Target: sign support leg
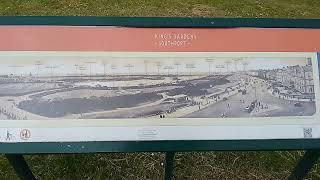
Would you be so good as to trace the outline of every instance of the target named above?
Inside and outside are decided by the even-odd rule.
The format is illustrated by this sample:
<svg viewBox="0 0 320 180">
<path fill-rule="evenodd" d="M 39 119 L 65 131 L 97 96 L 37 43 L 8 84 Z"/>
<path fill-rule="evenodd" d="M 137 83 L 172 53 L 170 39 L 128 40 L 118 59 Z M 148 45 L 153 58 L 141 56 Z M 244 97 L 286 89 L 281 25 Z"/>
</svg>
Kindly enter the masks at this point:
<svg viewBox="0 0 320 180">
<path fill-rule="evenodd" d="M 174 158 L 175 152 L 166 152 L 165 155 L 165 180 L 171 180 L 173 175 L 173 168 Z"/>
<path fill-rule="evenodd" d="M 288 179 L 291 180 L 303 180 L 303 179 L 308 173 L 316 163 L 320 156 L 320 150 L 307 150 L 302 158 L 298 163 L 294 170 Z"/>
<path fill-rule="evenodd" d="M 25 160 L 23 156 L 22 155 L 14 154 L 7 154 L 5 155 L 11 165 L 14 169 L 16 173 L 21 180 L 36 180 L 36 179 L 33 174 Z"/>
</svg>

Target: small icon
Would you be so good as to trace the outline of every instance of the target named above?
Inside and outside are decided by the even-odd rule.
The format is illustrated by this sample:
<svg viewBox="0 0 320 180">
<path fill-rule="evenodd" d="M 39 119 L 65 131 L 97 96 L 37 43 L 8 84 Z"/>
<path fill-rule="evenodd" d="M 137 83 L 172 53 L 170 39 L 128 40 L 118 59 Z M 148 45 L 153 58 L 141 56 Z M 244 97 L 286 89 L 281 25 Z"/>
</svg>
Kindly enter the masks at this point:
<svg viewBox="0 0 320 180">
<path fill-rule="evenodd" d="M 31 134 L 30 130 L 26 129 L 24 129 L 20 131 L 20 138 L 23 140 L 28 140 L 30 138 Z"/>
<path fill-rule="evenodd" d="M 5 140 L 9 141 L 13 139 L 13 135 L 7 130 L 6 136 Z"/>
<path fill-rule="evenodd" d="M 312 128 L 303 128 L 304 138 L 312 138 L 313 137 Z"/>
</svg>

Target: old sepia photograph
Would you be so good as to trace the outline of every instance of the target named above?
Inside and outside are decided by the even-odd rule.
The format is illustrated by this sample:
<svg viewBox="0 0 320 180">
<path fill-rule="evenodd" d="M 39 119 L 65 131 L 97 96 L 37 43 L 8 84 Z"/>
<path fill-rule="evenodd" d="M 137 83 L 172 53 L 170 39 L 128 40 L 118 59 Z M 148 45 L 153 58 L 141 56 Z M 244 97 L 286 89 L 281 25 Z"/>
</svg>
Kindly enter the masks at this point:
<svg viewBox="0 0 320 180">
<path fill-rule="evenodd" d="M 194 55 L 164 53 L 160 56 L 151 54 L 138 53 L 114 56 L 110 53 L 94 54 L 61 53 L 57 52 L 21 54 L 17 53 L 2 53 L 0 64 L 0 120 L 39 120 L 62 119 L 108 119 L 131 118 L 237 118 L 264 117 L 303 116 L 313 116 L 316 112 L 316 104 L 313 63 L 311 57 L 270 56 L 264 57 L 264 53 L 252 55 L 247 57 L 235 55 L 231 53 L 227 56 L 203 55 L 198 57 Z"/>
</svg>

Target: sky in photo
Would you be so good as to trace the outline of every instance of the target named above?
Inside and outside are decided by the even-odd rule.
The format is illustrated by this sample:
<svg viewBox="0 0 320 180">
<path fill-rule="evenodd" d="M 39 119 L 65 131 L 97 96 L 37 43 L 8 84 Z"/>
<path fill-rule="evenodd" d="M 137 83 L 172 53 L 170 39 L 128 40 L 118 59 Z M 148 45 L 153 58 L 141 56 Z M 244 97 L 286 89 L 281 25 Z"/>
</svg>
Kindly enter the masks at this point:
<svg viewBox="0 0 320 180">
<path fill-rule="evenodd" d="M 165 74 L 169 73 L 171 74 L 179 72 L 180 73 L 205 73 L 209 71 L 209 63 L 211 72 L 219 72 L 265 69 L 273 69 L 296 65 L 301 65 L 303 66 L 307 64 L 307 57 L 262 57 L 258 55 L 254 57 L 243 57 L 241 58 L 233 56 L 231 52 L 229 57 L 216 57 L 212 56 L 204 57 L 193 57 L 186 55 L 174 57 L 167 53 L 166 56 L 159 57 L 146 56 L 144 55 L 128 57 L 115 56 L 113 57 L 107 54 L 98 56 L 92 55 L 69 55 L 56 53 L 54 54 L 39 54 L 35 53 L 29 54 L 10 53 L 2 54 L 0 52 L 0 74 L 5 75 L 9 74 L 22 75 L 36 74 L 43 75 L 62 75 L 83 74 L 92 75 L 108 73 L 119 74 L 119 73 L 126 74 L 138 74 L 145 73 L 147 68 L 148 73 L 154 74 L 159 73 Z"/>
</svg>

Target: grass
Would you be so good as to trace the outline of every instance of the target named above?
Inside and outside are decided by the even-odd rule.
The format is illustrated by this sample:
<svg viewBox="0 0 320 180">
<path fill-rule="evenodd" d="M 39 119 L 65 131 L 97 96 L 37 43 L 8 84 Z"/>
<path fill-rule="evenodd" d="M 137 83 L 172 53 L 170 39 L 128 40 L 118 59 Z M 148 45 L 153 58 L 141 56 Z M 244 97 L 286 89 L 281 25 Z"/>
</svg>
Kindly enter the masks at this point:
<svg viewBox="0 0 320 180">
<path fill-rule="evenodd" d="M 39 155 L 25 156 L 32 170 L 39 179 L 162 179 L 164 171 L 163 165 L 164 163 L 164 155 L 161 153 L 104 153 L 102 154 L 89 154 L 67 155 Z M 175 158 L 174 173 L 175 179 L 286 179 L 289 175 L 297 161 L 301 156 L 303 152 L 190 152 L 186 153 L 177 153 Z M 1 179 L 17 179 L 13 170 L 3 156 L 0 156 L 0 175 Z M 309 175 L 307 179 L 320 179 L 319 173 L 320 169 L 317 165 Z"/>
<path fill-rule="evenodd" d="M 316 0 L 231 0 L 146 0 L 128 0 L 124 1 L 116 0 L 58 0 L 54 1 L 50 0 L 0 0 L 0 15 L 39 15 L 43 16 L 48 15 L 60 15 L 92 16 L 178 16 L 207 17 L 279 17 L 302 18 L 315 18 L 320 16 L 320 1 Z"/>
<path fill-rule="evenodd" d="M 194 17 L 271 17 L 294 18 L 320 18 L 320 0 L 285 0 L 122 0 L 55 0 L 0 0 L 0 15 L 36 15 L 47 16 L 51 15 L 64 16 L 70 15 L 81 16 L 171 16 Z M 26 156 L 27 161 L 35 174 L 40 179 L 159 179 L 163 178 L 163 171 L 164 155 L 161 153 L 103 153 L 99 154 L 57 155 L 40 155 Z M 288 152 L 198 152 L 178 153 L 175 158 L 174 173 L 175 179 L 284 179 L 288 177 L 294 166 L 301 157 L 304 152 L 296 151 Z M 0 179 L 17 179 L 17 177 L 4 156 L 0 156 Z M 320 179 L 320 168 L 317 164 L 308 176 L 308 179 Z"/>
</svg>

